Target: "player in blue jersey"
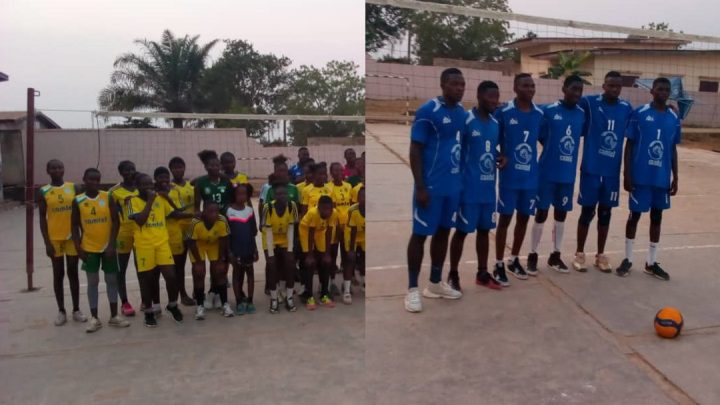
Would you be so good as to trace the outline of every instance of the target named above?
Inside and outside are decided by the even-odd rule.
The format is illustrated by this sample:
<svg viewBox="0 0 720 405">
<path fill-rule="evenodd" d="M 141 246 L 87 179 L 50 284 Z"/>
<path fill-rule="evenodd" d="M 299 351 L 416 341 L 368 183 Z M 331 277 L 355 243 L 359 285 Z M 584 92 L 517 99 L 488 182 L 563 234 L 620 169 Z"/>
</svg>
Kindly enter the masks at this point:
<svg viewBox="0 0 720 405">
<path fill-rule="evenodd" d="M 630 193 L 629 200 L 630 214 L 627 221 L 626 228 L 625 258 L 616 270 L 617 276 L 627 276 L 632 266 L 633 248 L 637 225 L 642 213 L 650 210 L 650 243 L 644 272 L 659 279 L 668 281 L 670 277 L 659 265 L 656 260 L 661 228 L 663 210 L 670 208 L 670 196 L 676 195 L 678 188 L 677 144 L 681 142 L 681 122 L 676 113 L 666 104 L 670 93 L 670 81 L 666 78 L 662 77 L 654 80 L 651 92 L 654 101 L 635 110 L 631 118 L 627 133 L 628 140 L 624 158 L 624 189 Z"/>
<path fill-rule="evenodd" d="M 537 207 L 534 224 L 531 233 L 531 247 L 527 262 L 527 273 L 537 272 L 538 255 L 537 250 L 548 214 L 550 205 L 554 206 L 553 250 L 548 259 L 548 266 L 562 273 L 568 273 L 568 268 L 561 258 L 561 251 L 565 220 L 568 212 L 572 210 L 572 202 L 576 173 L 579 143 L 585 120 L 585 112 L 578 104 L 582 96 L 583 88 L 583 79 L 576 75 L 569 75 L 564 81 L 562 89 L 564 99 L 543 107 L 544 119 L 539 141 L 544 147 L 538 163 L 540 169 Z"/>
<path fill-rule="evenodd" d="M 496 83 L 484 80 L 477 88 L 478 106 L 467 113 L 466 123 L 462 146 L 463 185 L 455 232 L 452 238 L 450 248 L 450 270 L 447 282 L 457 291 L 461 291 L 458 270 L 466 235 L 477 230 L 476 245 L 478 268 L 476 275 L 476 284 L 493 289 L 502 289 L 501 285 L 487 272 L 489 241 L 489 231 L 496 227 L 495 211 L 496 207 L 496 170 L 505 166 L 505 158 L 497 153 L 499 126 L 492 114 L 497 107 L 499 98 L 499 89 Z"/>
<path fill-rule="evenodd" d="M 529 216 L 534 215 L 535 209 L 538 180 L 537 144 L 543 119 L 543 111 L 532 102 L 535 92 L 535 83 L 529 74 L 523 73 L 515 76 L 513 89 L 517 97 L 497 110 L 494 117 L 499 121 L 500 132 L 499 139 L 500 153 L 507 157 L 507 165 L 500 171 L 499 182 L 499 192 L 497 208 L 500 215 L 496 235 L 496 263 L 493 276 L 504 286 L 509 286 L 503 260 L 508 228 L 514 212 L 517 211 L 513 242 L 508 266 L 508 270 L 520 280 L 528 279 L 528 274 L 519 262 L 518 255 L 525 236 Z M 536 271 L 529 275 L 537 275 Z"/>
<path fill-rule="evenodd" d="M 605 75 L 603 86 L 603 94 L 587 96 L 581 100 L 580 105 L 585 111 L 586 117 L 580 178 L 578 204 L 582 207 L 577 230 L 577 247 L 573 265 L 574 269 L 581 272 L 587 271 L 584 248 L 591 222 L 595 215 L 596 206 L 598 216 L 597 229 L 598 233 L 595 266 L 601 271 L 611 273 L 612 269 L 604 252 L 608 233 L 612 207 L 617 207 L 619 202 L 621 157 L 625 132 L 633 108 L 629 103 L 619 98 L 622 87 L 622 78 L 619 72 L 611 71 Z"/>
<path fill-rule="evenodd" d="M 422 306 L 418 285 L 418 280 L 424 252 L 424 243 L 428 235 L 432 237 L 430 246 L 431 266 L 430 283 L 423 293 L 424 297 L 458 299 L 463 295 L 442 281 L 442 266 L 445 260 L 450 230 L 455 224 L 461 188 L 461 139 L 465 126 L 466 112 L 460 103 L 465 92 L 465 81 L 459 69 L 452 68 L 442 71 L 441 78 L 442 96 L 430 100 L 417 110 L 411 131 L 410 164 L 414 180 L 413 213 L 413 230 L 407 249 L 409 284 L 404 307 L 410 312 L 421 312 Z"/>
</svg>

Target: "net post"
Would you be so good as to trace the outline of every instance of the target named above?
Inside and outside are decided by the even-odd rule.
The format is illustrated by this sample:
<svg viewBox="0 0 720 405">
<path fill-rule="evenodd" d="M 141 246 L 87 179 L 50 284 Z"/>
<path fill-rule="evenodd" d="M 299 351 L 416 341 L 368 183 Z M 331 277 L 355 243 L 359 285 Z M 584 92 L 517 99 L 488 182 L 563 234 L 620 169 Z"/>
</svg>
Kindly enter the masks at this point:
<svg viewBox="0 0 720 405">
<path fill-rule="evenodd" d="M 32 88 L 27 88 L 27 95 L 26 137 L 27 148 L 26 153 L 26 168 L 25 173 L 26 177 L 25 194 L 26 218 L 26 263 L 27 285 L 26 292 L 31 292 L 37 290 L 33 285 L 34 259 L 34 220 L 34 141 L 35 119 L 35 107 L 34 102 L 36 91 Z"/>
</svg>

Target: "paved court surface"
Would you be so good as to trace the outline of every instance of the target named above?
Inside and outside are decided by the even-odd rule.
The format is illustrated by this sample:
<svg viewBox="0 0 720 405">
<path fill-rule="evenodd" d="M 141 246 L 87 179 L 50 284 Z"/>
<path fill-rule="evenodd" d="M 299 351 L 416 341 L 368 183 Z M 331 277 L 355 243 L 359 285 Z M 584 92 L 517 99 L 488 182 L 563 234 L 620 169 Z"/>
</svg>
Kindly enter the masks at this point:
<svg viewBox="0 0 720 405">
<path fill-rule="evenodd" d="M 85 324 L 69 323 L 57 328 L 52 324 L 56 313 L 49 259 L 43 255 L 41 238 L 36 238 L 36 285 L 43 287 L 35 293 L 20 293 L 26 282 L 24 270 L 24 209 L 12 209 L 0 213 L 0 354 L 0 404 L 128 404 L 141 402 L 151 404 L 245 404 L 364 403 L 365 387 L 360 377 L 364 366 L 364 300 L 358 291 L 352 306 L 340 304 L 334 309 L 320 308 L 311 313 L 300 307 L 294 315 L 283 310 L 274 316 L 266 312 L 269 301 L 263 294 L 264 262 L 256 264 L 256 296 L 257 314 L 226 319 L 212 310 L 202 323 L 191 318 L 194 308 L 182 307 L 186 319 L 183 325 L 176 325 L 167 314 L 162 317 L 156 329 L 144 328 L 141 316 L 130 318 L 132 325 L 125 329 L 114 329 L 105 325 L 109 314 L 103 283 L 101 289 L 99 315 L 105 326 L 93 335 L 84 333 Z M 139 307 L 139 290 L 133 269 L 128 272 L 130 301 Z M 84 284 L 85 275 L 81 274 L 81 309 L 89 315 Z M 66 307 L 70 308 L 69 288 L 66 283 Z M 160 299 L 166 304 L 164 289 Z"/>
<path fill-rule="evenodd" d="M 402 306 L 407 283 L 405 252 L 411 229 L 411 201 L 412 177 L 407 163 L 409 126 L 371 123 L 367 128 L 368 174 L 368 296 L 366 302 L 366 362 L 371 403 L 443 403 L 624 404 L 720 403 L 720 306 L 717 299 L 720 288 L 720 276 L 717 265 L 720 254 L 720 211 L 716 205 L 720 195 L 720 154 L 680 147 L 680 194 L 672 200 L 673 207 L 664 217 L 659 260 L 672 276 L 670 283 L 657 280 L 637 269 L 626 279 L 591 269 L 585 274 L 573 272 L 566 275 L 542 268 L 539 276 L 523 282 L 510 276 L 511 287 L 498 292 L 472 285 L 476 264 L 472 237 L 468 237 L 460 273 L 466 296 L 454 302 L 423 299 L 424 313 L 408 314 Z M 685 315 L 685 329 L 681 337 L 672 341 L 656 337 L 652 324 L 656 311 L 662 306 L 677 306 Z M 623 193 L 620 208 L 614 211 L 607 248 L 612 264 L 617 265 L 623 259 L 627 194 Z M 570 213 L 565 231 L 565 258 L 568 263 L 574 250 L 578 209 Z M 644 215 L 638 229 L 635 263 L 641 263 L 647 251 L 649 219 Z M 542 265 L 551 249 L 549 220 L 539 251 Z M 423 288 L 429 274 L 428 246 L 420 283 Z M 587 245 L 588 256 L 595 252 L 596 232 L 592 229 Z M 526 255 L 529 242 L 525 242 L 521 255 Z"/>
</svg>

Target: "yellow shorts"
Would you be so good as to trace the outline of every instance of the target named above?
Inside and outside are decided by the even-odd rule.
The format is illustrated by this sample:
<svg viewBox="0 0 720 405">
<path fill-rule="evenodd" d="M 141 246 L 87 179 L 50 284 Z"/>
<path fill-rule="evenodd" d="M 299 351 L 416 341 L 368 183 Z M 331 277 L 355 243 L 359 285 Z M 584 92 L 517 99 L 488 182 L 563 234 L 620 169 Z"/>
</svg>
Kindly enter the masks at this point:
<svg viewBox="0 0 720 405">
<path fill-rule="evenodd" d="M 211 261 L 217 261 L 219 258 L 219 243 L 209 245 L 205 244 L 197 243 L 197 249 L 199 254 L 202 261 L 208 260 Z M 192 264 L 196 262 L 194 255 L 191 252 L 190 256 Z"/>
<path fill-rule="evenodd" d="M 346 235 L 344 239 L 344 243 L 345 251 L 348 252 L 355 251 L 358 247 L 363 251 L 365 251 L 365 241 L 363 240 L 359 240 L 361 241 L 356 240 L 355 247 L 351 249 L 350 246 L 350 236 Z"/>
<path fill-rule="evenodd" d="M 173 256 L 182 255 L 185 249 L 184 244 L 182 232 L 178 229 L 171 229 L 168 226 L 169 243 Z"/>
<path fill-rule="evenodd" d="M 51 243 L 54 249 L 54 256 L 55 258 L 67 256 L 77 256 L 78 254 L 75 247 L 73 240 L 52 240 Z"/>
<path fill-rule="evenodd" d="M 134 250 L 138 272 L 143 272 L 151 270 L 158 266 L 165 266 L 174 265 L 173 256 L 168 242 L 155 246 L 144 246 L 142 247 L 136 246 Z"/>
<path fill-rule="evenodd" d="M 132 227 L 126 225 L 120 227 L 116 240 L 116 250 L 118 254 L 128 254 L 133 251 L 134 235 Z"/>
<path fill-rule="evenodd" d="M 319 232 L 316 231 L 314 236 L 315 242 L 315 250 L 321 252 L 326 252 L 325 239 L 325 231 Z M 309 243 L 309 231 L 305 228 L 301 227 L 299 231 L 300 241 L 301 246 L 303 253 L 307 253 L 309 250 L 308 241 Z"/>
</svg>

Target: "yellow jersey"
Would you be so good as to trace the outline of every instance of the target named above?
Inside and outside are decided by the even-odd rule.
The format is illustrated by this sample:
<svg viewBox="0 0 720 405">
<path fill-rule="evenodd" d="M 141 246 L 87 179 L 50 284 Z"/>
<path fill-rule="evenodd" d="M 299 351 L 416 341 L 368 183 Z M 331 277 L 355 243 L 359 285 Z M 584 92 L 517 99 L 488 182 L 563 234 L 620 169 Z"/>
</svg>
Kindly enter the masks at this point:
<svg viewBox="0 0 720 405">
<path fill-rule="evenodd" d="M 185 213 L 192 214 L 194 213 L 194 186 L 187 180 L 184 185 L 179 185 L 175 183 L 171 183 L 171 188 L 168 194 L 173 203 L 177 208 Z M 182 233 L 186 232 L 193 218 L 174 219 L 170 218 L 168 221 L 168 229 L 172 232 L 178 231 Z"/>
<path fill-rule="evenodd" d="M 327 184 L 317 187 L 311 184 L 303 188 L 301 200 L 301 204 L 305 205 L 309 208 L 313 208 L 317 207 L 320 197 L 326 195 L 331 196 L 331 191 Z"/>
<path fill-rule="evenodd" d="M 169 236 L 166 224 L 166 218 L 173 212 L 173 208 L 165 198 L 157 195 L 154 200 L 146 223 L 141 227 L 133 220 L 131 220 L 134 237 L 134 246 L 143 248 L 160 246 L 169 242 Z M 146 201 L 137 196 L 133 196 L 130 200 L 127 209 L 129 219 L 134 215 L 142 212 L 146 206 Z"/>
<path fill-rule="evenodd" d="M 338 211 L 340 225 L 346 225 L 348 220 L 348 212 L 351 205 L 351 198 L 352 186 L 348 183 L 343 181 L 341 185 L 337 185 L 333 182 L 329 182 L 325 185 L 331 189 L 331 197 L 335 207 Z"/>
<path fill-rule="evenodd" d="M 302 205 L 302 199 L 303 191 L 306 187 L 310 185 L 312 183 L 308 183 L 304 181 L 296 185 L 300 198 L 300 202 Z"/>
<path fill-rule="evenodd" d="M 111 198 L 117 205 L 119 207 L 118 212 L 120 227 L 122 229 L 132 229 L 132 221 L 128 219 L 129 214 L 128 211 L 129 205 L 126 201 L 127 197 L 138 196 L 138 189 L 131 191 L 125 188 L 121 183 L 119 183 L 109 189 L 109 191 Z"/>
<path fill-rule="evenodd" d="M 364 187 L 364 182 L 359 182 L 356 186 L 352 188 L 351 195 L 351 202 L 354 204 L 358 203 L 358 194 L 360 189 Z"/>
<path fill-rule="evenodd" d="M 51 241 L 62 241 L 72 239 L 71 230 L 72 202 L 76 194 L 74 182 L 66 182 L 59 186 L 54 186 L 50 184 L 41 187 L 40 191 L 47 207 L 46 215 L 48 230 L 48 236 Z"/>
<path fill-rule="evenodd" d="M 231 178 L 230 177 L 230 181 L 233 185 L 238 184 L 248 184 L 248 177 L 245 173 L 239 172 L 238 172 L 235 177 Z"/>
<path fill-rule="evenodd" d="M 345 236 L 348 246 L 350 240 L 352 227 L 357 229 L 356 238 L 356 243 L 360 243 L 365 241 L 365 216 L 361 212 L 358 204 L 354 204 L 349 210 L 349 218 L 348 225 L 345 229 Z"/>
<path fill-rule="evenodd" d="M 209 229 L 203 220 L 198 218 L 193 219 L 186 235 L 186 239 L 196 241 L 200 249 L 205 247 L 217 245 L 220 238 L 229 236 L 230 230 L 229 225 L 226 218 L 220 214 L 218 219 Z"/>
<path fill-rule="evenodd" d="M 327 220 L 322 218 L 317 208 L 315 206 L 314 208 L 310 208 L 300 222 L 299 232 L 301 245 L 304 252 L 308 252 L 309 232 L 309 228 L 314 228 L 314 232 L 315 248 L 321 252 L 326 252 L 325 240 L 326 232 L 329 228 L 337 226 L 338 220 L 338 212 L 334 208 L 331 215 Z"/>
<path fill-rule="evenodd" d="M 78 209 L 82 231 L 81 246 L 84 251 L 91 253 L 103 253 L 109 244 L 112 228 L 112 219 L 110 205 L 111 201 L 108 192 L 104 191 L 100 191 L 95 198 L 91 198 L 84 193 L 77 196 L 75 199 Z"/>
<path fill-rule="evenodd" d="M 288 248 L 288 244 L 287 233 L 289 229 L 298 223 L 299 216 L 297 206 L 294 202 L 289 201 L 287 206 L 282 216 L 278 215 L 277 211 L 274 205 L 275 201 L 264 204 L 262 212 L 263 228 L 271 228 L 273 235 L 273 244 L 277 247 Z M 263 234 L 262 241 L 263 249 L 267 249 L 267 243 Z"/>
</svg>

